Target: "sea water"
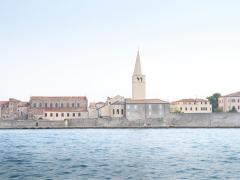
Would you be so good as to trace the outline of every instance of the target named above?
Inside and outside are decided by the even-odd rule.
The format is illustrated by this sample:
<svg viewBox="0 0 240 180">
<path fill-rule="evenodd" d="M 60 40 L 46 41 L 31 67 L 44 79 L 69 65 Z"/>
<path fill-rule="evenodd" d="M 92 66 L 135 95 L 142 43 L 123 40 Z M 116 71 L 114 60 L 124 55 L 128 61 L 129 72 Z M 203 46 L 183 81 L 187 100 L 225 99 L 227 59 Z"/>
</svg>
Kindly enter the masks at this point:
<svg viewBox="0 0 240 180">
<path fill-rule="evenodd" d="M 46 130 L 0 130 L 0 179 L 60 179 L 240 179 L 240 129 L 77 129 L 53 130 L 50 129 Z"/>
</svg>

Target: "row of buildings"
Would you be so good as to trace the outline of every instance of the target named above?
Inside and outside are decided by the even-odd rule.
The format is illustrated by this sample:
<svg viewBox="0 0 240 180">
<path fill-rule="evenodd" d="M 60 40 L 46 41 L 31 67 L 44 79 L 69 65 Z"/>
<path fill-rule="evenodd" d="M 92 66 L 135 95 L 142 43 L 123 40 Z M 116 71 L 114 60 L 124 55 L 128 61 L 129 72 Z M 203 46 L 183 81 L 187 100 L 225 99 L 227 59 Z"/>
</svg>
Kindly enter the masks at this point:
<svg viewBox="0 0 240 180">
<path fill-rule="evenodd" d="M 142 72 L 139 51 L 137 54 L 134 72 L 132 76 L 132 98 L 125 98 L 119 95 L 111 98 L 109 96 L 105 102 L 90 103 L 88 107 L 88 98 L 84 96 L 68 96 L 56 97 L 36 96 L 30 97 L 29 102 L 23 102 L 12 98 L 7 101 L 0 101 L 0 119 L 25 119 L 48 120 L 57 120 L 89 118 L 125 118 L 129 120 L 143 119 L 162 118 L 171 112 L 174 113 L 212 113 L 212 106 L 208 100 L 204 99 L 183 99 L 171 103 L 158 99 L 146 99 L 146 77 Z M 234 107 L 240 113 L 240 92 L 224 96 L 219 98 L 219 106 L 225 113 Z"/>
<path fill-rule="evenodd" d="M 107 98 L 106 102 L 90 103 L 89 107 L 87 97 L 83 96 L 67 97 L 52 97 L 36 96 L 30 97 L 30 102 L 22 102 L 18 100 L 14 99 L 9 99 L 9 101 L 0 101 L 0 120 L 24 120 L 28 119 L 43 120 L 56 120 L 96 118 L 126 118 L 130 120 L 152 118 L 161 118 L 169 113 L 169 103 L 158 99 L 145 99 L 141 100 L 131 99 L 126 99 L 123 97 L 118 95 L 112 98 Z"/>
<path fill-rule="evenodd" d="M 212 106 L 208 100 L 202 99 L 181 99 L 183 100 L 176 101 L 171 103 L 171 112 L 194 113 L 211 113 L 212 111 Z M 236 112 L 240 112 L 240 92 L 235 92 L 218 98 L 218 107 L 219 111 L 224 112 L 230 112 L 233 110 Z"/>
</svg>

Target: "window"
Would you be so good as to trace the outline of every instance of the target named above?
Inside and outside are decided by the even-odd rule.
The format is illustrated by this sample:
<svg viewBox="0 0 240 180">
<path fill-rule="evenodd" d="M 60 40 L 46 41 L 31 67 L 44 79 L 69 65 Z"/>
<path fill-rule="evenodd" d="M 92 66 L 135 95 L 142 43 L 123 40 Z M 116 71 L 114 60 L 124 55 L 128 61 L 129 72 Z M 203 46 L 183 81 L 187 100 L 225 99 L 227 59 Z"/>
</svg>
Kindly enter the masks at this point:
<svg viewBox="0 0 240 180">
<path fill-rule="evenodd" d="M 82 116 L 81 115 L 81 113 L 78 113 L 78 117 Z"/>
<path fill-rule="evenodd" d="M 56 102 L 55 107 L 58 108 L 58 103 L 57 104 Z"/>
<path fill-rule="evenodd" d="M 69 108 L 69 103 L 67 103 L 67 108 Z"/>
<path fill-rule="evenodd" d="M 53 115 L 53 113 L 50 113 L 50 117 L 54 116 Z"/>
<path fill-rule="evenodd" d="M 49 107 L 48 106 L 47 102 L 46 104 L 45 102 L 45 108 Z"/>
<path fill-rule="evenodd" d="M 47 113 L 45 113 L 45 117 L 47 117 Z"/>
<path fill-rule="evenodd" d="M 65 107 L 64 106 L 63 102 L 62 104 L 61 102 L 61 108 Z"/>
<path fill-rule="evenodd" d="M 124 114 L 124 110 L 122 108 L 121 112 L 122 116 Z"/>
<path fill-rule="evenodd" d="M 187 107 L 185 107 L 185 111 L 187 111 Z"/>
<path fill-rule="evenodd" d="M 33 107 L 36 108 L 36 103 L 35 104 L 34 102 Z"/>
<path fill-rule="evenodd" d="M 67 113 L 67 117 L 69 117 L 69 113 Z"/>
<path fill-rule="evenodd" d="M 52 108 L 52 103 L 50 103 L 50 108 Z"/>
<path fill-rule="evenodd" d="M 113 108 L 113 116 L 115 114 L 115 110 Z"/>
<path fill-rule="evenodd" d="M 196 106 L 195 110 L 197 111 L 198 109 Z"/>
<path fill-rule="evenodd" d="M 77 103 L 77 107 L 80 108 L 80 103 Z"/>
<path fill-rule="evenodd" d="M 72 107 L 73 109 L 75 105 L 73 104 L 75 103 L 72 103 Z"/>
<path fill-rule="evenodd" d="M 182 107 L 180 107 L 180 111 L 182 111 Z"/>
<path fill-rule="evenodd" d="M 151 107 L 153 106 L 149 105 L 149 109 L 153 108 Z"/>
<path fill-rule="evenodd" d="M 238 111 L 240 108 L 240 106 L 238 106 Z"/>
<path fill-rule="evenodd" d="M 135 110 L 139 109 L 138 108 L 137 105 L 134 105 Z"/>
<path fill-rule="evenodd" d="M 192 111 L 192 107 L 191 106 L 190 111 Z"/>
<path fill-rule="evenodd" d="M 56 117 L 58 117 L 58 113 L 56 113 Z"/>
<path fill-rule="evenodd" d="M 72 117 L 75 117 L 75 113 L 71 114 L 74 116 Z"/>
<path fill-rule="evenodd" d="M 207 104 L 207 102 L 204 103 Z"/>
<path fill-rule="evenodd" d="M 64 117 L 64 113 L 61 113 L 61 116 Z"/>
<path fill-rule="evenodd" d="M 160 110 L 161 108 L 162 110 L 162 105 L 161 104 L 158 105 Z"/>
<path fill-rule="evenodd" d="M 117 109 L 117 114 L 119 114 L 119 109 Z"/>
<path fill-rule="evenodd" d="M 39 108 L 42 108 L 42 103 L 39 103 Z"/>
</svg>

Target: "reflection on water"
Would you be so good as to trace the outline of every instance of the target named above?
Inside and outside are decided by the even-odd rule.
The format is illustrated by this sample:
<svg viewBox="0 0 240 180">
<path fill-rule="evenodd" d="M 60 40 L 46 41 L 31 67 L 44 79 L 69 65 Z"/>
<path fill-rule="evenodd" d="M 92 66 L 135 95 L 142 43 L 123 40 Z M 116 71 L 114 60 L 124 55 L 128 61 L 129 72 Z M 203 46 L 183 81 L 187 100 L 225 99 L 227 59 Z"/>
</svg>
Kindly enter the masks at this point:
<svg viewBox="0 0 240 180">
<path fill-rule="evenodd" d="M 189 179 L 240 179 L 240 129 L 78 129 L 72 130 L 68 130 L 4 130 L 0 131 L 0 179 L 105 179 L 180 179 L 184 178 Z"/>
</svg>

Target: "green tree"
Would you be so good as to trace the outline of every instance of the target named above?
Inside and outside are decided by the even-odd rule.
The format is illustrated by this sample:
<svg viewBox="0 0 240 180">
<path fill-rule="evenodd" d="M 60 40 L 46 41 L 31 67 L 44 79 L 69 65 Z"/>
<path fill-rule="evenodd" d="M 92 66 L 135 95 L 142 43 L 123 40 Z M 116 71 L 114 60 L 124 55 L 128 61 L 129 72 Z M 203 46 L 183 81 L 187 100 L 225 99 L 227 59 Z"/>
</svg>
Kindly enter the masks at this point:
<svg viewBox="0 0 240 180">
<path fill-rule="evenodd" d="M 235 106 L 233 106 L 231 110 L 228 111 L 230 112 L 237 112 L 237 110 Z"/>
<path fill-rule="evenodd" d="M 221 94 L 219 93 L 215 93 L 211 96 L 207 97 L 207 98 L 212 105 L 212 111 L 215 112 L 220 112 L 220 110 L 218 106 L 218 100 L 220 96 L 221 98 Z"/>
</svg>

